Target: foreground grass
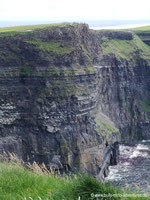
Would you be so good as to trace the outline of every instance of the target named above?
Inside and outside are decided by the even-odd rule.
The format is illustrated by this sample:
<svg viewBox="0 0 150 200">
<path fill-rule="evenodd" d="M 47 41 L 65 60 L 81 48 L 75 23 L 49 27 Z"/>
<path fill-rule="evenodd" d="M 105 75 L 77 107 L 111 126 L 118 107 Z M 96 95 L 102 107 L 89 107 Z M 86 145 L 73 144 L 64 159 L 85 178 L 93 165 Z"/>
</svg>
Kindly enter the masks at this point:
<svg viewBox="0 0 150 200">
<path fill-rule="evenodd" d="M 104 184 L 98 181 L 92 177 L 87 175 L 75 175 L 71 177 L 67 176 L 62 177 L 57 175 L 47 175 L 40 173 L 31 172 L 23 167 L 15 164 L 9 163 L 0 163 L 0 200 L 58 200 L 77 200 L 108 199 L 116 200 L 119 199 L 124 199 L 121 197 L 99 197 L 97 198 L 93 196 L 93 199 L 91 194 L 99 194 L 97 195 L 104 194 L 124 194 L 119 189 L 115 188 L 110 184 Z M 129 200 L 132 199 L 150 199 L 147 197 L 137 198 L 124 198 Z"/>
<path fill-rule="evenodd" d="M 34 199 L 51 200 L 55 199 L 56 200 L 63 200 L 61 199 L 69 200 L 73 200 L 78 199 L 79 196 L 81 196 L 83 200 L 86 199 L 90 199 L 91 193 L 100 191 L 104 191 L 105 187 L 93 178 L 86 176 L 83 175 L 75 176 L 71 178 L 65 176 L 65 177 L 56 176 L 56 175 L 50 176 L 42 174 L 38 174 L 31 172 L 26 169 L 22 167 L 19 167 L 15 165 L 5 163 L 1 163 L 0 166 L 0 199 L 5 200 L 21 200 L 26 198 L 27 199 Z M 114 188 L 112 188 L 111 189 L 112 185 L 109 190 L 109 191 L 114 192 Z"/>
</svg>

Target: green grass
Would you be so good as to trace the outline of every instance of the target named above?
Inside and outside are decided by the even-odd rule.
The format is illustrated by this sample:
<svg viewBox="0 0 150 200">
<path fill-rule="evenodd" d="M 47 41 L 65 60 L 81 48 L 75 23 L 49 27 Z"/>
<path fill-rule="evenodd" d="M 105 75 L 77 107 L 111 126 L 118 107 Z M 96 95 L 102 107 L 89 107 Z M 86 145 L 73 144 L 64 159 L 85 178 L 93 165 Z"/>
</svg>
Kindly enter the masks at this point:
<svg viewBox="0 0 150 200">
<path fill-rule="evenodd" d="M 73 48 L 69 47 L 66 46 L 65 42 L 61 41 L 62 42 L 57 41 L 45 42 L 38 39 L 39 40 L 28 40 L 27 42 L 34 45 L 36 49 L 43 50 L 41 51 L 53 52 L 53 53 L 58 55 L 69 54 L 74 50 Z"/>
<path fill-rule="evenodd" d="M 83 44 L 80 44 L 82 48 L 86 61 L 90 66 L 92 63 L 89 55 L 87 50 Z"/>
<path fill-rule="evenodd" d="M 34 173 L 22 167 L 15 164 L 9 163 L 0 163 L 0 200 L 28 200 L 32 198 L 34 200 L 40 199 L 43 200 L 76 200 L 81 199 L 79 200 L 106 199 L 117 200 L 121 199 L 120 197 L 104 198 L 91 198 L 91 194 L 99 194 L 97 195 L 104 194 L 123 194 L 124 192 L 115 187 L 111 184 L 107 183 L 101 183 L 91 176 L 82 174 L 69 176 L 51 175 L 46 175 L 38 173 Z M 136 199 L 140 199 L 138 200 L 145 199 L 150 199 L 150 198 L 126 198 L 127 200 Z"/>
<path fill-rule="evenodd" d="M 102 184 L 93 178 L 89 176 L 82 175 L 70 177 L 64 176 L 66 177 L 42 175 L 31 172 L 26 169 L 22 167 L 18 167 L 15 165 L 4 163 L 0 163 L 0 200 L 23 200 L 26 196 L 27 200 L 31 197 L 32 199 L 37 200 L 38 196 L 43 200 L 77 200 L 79 196 L 86 200 L 90 198 L 91 193 L 95 193 L 100 192 L 105 189 L 108 194 L 108 191 L 113 192 L 117 191 L 112 186 L 107 188 Z"/>
<path fill-rule="evenodd" d="M 108 140 L 113 133 L 119 133 L 119 131 L 109 119 L 104 116 L 98 109 L 94 112 L 94 116 L 96 124 L 96 128 L 97 132 L 98 132 L 105 137 L 106 140 Z"/>
<path fill-rule="evenodd" d="M 129 30 L 139 31 L 137 30 L 142 31 L 150 31 L 150 26 L 145 26 L 141 27 L 132 28 Z"/>
<path fill-rule="evenodd" d="M 144 100 L 140 101 L 140 103 L 142 107 L 143 111 L 150 113 L 150 99 L 142 99 Z"/>
<path fill-rule="evenodd" d="M 30 172 L 23 168 L 14 166 L 11 166 L 7 164 L 2 164 L 1 162 L 0 167 L 0 195 L 0 199 L 7 200 L 12 200 L 10 199 L 16 200 L 20 200 L 25 198 L 25 196 L 28 200 L 30 196 L 31 197 L 36 200 L 39 196 L 44 199 L 53 199 L 52 196 L 51 198 L 52 194 L 57 193 L 56 188 L 62 192 L 62 188 L 66 188 L 67 191 L 67 186 L 68 182 L 67 179 L 63 179 L 55 177 L 51 177 L 43 175 L 38 175 L 34 173 Z M 63 193 L 62 196 L 63 198 Z M 58 196 L 60 195 L 55 195 Z"/>
<path fill-rule="evenodd" d="M 104 54 L 108 54 L 112 53 L 116 55 L 116 57 L 121 58 L 129 59 L 133 57 L 132 56 L 136 55 L 137 52 L 139 52 L 141 57 L 142 57 L 148 61 L 149 63 L 150 61 L 150 47 L 143 42 L 138 36 L 134 34 L 134 39 L 132 40 L 122 40 L 116 39 L 108 40 L 108 39 L 104 37 L 103 39 L 102 46 L 101 44 L 102 48 Z"/>
<path fill-rule="evenodd" d="M 146 26 L 144 27 L 140 27 L 132 29 L 132 31 L 138 35 L 143 42 L 149 46 L 150 46 L 150 26 Z"/>
<path fill-rule="evenodd" d="M 60 27 L 64 27 L 69 25 L 69 23 L 58 23 L 54 24 L 44 24 L 32 25 L 20 26 L 6 27 L 0 28 L 0 32 L 18 32 L 25 31 L 29 31 L 33 30 L 38 29 L 48 28 L 56 26 Z"/>
<path fill-rule="evenodd" d="M 97 131 L 107 138 L 107 136 L 113 134 L 111 133 L 115 133 L 119 131 L 110 125 L 106 123 L 105 123 L 99 119 L 100 120 L 96 120 L 96 124 L 97 126 L 96 127 Z"/>
<path fill-rule="evenodd" d="M 57 68 L 54 66 L 49 66 L 47 69 L 46 74 L 45 72 L 45 76 L 62 76 L 67 75 L 74 76 L 76 74 L 85 75 L 91 73 L 97 73 L 97 69 L 93 67 L 88 67 L 76 68 L 78 67 L 74 68 L 73 67 L 71 68 L 67 68 L 69 69 L 65 68 L 61 69 Z"/>
</svg>

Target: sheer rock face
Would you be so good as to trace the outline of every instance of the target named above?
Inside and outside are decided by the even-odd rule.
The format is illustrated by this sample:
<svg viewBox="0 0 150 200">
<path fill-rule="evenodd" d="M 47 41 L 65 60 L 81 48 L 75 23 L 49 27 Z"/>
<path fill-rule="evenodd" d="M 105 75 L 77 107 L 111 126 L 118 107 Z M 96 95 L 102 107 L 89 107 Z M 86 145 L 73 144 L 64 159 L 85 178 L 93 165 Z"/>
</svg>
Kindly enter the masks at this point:
<svg viewBox="0 0 150 200">
<path fill-rule="evenodd" d="M 90 173 L 97 177 L 102 178 L 108 174 L 108 166 L 118 163 L 118 142 L 132 142 L 139 139 L 150 138 L 149 133 L 149 107 L 148 103 L 150 87 L 150 69 L 145 60 L 139 58 L 136 64 L 133 60 L 127 61 L 125 58 L 120 61 L 113 55 L 103 55 L 101 47 L 101 39 L 103 35 L 88 29 L 87 25 L 70 24 L 65 27 L 54 27 L 50 29 L 43 29 L 25 33 L 18 33 L 11 35 L 0 34 L 0 39 L 0 148 L 0 152 L 6 151 L 13 152 L 26 161 L 42 163 L 43 161 L 49 167 L 53 167 L 62 171 L 74 171 L 79 170 Z M 126 33 L 125 40 L 132 40 L 132 33 Z M 118 36 L 117 32 L 117 38 L 122 39 L 123 35 Z M 110 40 L 111 34 L 107 34 Z"/>
</svg>

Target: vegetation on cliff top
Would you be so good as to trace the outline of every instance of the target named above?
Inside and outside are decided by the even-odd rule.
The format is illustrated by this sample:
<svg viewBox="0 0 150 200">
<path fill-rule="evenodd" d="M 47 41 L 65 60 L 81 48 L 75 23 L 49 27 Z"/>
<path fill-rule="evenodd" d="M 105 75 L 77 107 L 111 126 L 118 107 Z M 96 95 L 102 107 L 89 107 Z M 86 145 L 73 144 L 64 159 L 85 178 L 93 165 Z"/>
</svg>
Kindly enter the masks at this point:
<svg viewBox="0 0 150 200">
<path fill-rule="evenodd" d="M 132 57 L 137 55 L 138 56 L 145 59 L 150 63 L 150 47 L 143 42 L 138 36 L 134 34 L 134 36 L 133 40 L 125 40 L 113 39 L 111 40 L 105 37 L 102 38 L 102 49 L 104 54 L 108 54 L 112 53 L 116 55 L 116 57 L 120 58 L 131 59 Z"/>
<path fill-rule="evenodd" d="M 27 42 L 34 45 L 36 49 L 38 49 L 44 51 L 51 52 L 58 55 L 68 54 L 72 52 L 74 49 L 75 48 L 67 47 L 65 43 L 66 42 L 60 41 L 51 41 L 45 42 L 38 39 L 39 40 L 28 40 Z"/>
<path fill-rule="evenodd" d="M 57 27 L 65 27 L 69 25 L 69 23 L 58 23 L 54 24 L 45 24 L 31 25 L 21 26 L 5 27 L 0 28 L 0 32 L 2 33 L 3 32 L 16 32 L 31 31 L 37 29 L 50 28 L 55 26 L 55 27 L 59 26 Z"/>
<path fill-rule="evenodd" d="M 150 26 L 146 26 L 144 27 L 140 27 L 132 29 L 132 31 L 138 35 L 143 42 L 149 46 L 150 46 Z"/>
<path fill-rule="evenodd" d="M 146 27 L 141 27 L 133 28 L 129 30 L 108 30 L 98 31 L 101 33 L 105 32 L 106 33 L 106 37 L 105 34 L 102 38 L 102 49 L 104 54 L 113 54 L 119 59 L 121 58 L 128 59 L 128 60 L 133 58 L 134 61 L 139 58 L 139 57 L 144 59 L 147 60 L 148 64 L 150 64 L 150 26 L 144 26 Z M 132 40 L 124 38 L 125 32 L 127 36 L 129 33 L 133 35 L 133 39 Z M 111 38 L 110 38 L 109 35 L 115 36 Z M 120 37 L 114 37 L 118 35 Z"/>
<path fill-rule="evenodd" d="M 97 197 L 94 195 L 112 195 L 112 197 L 107 197 L 106 199 L 116 200 L 123 199 L 123 197 L 119 197 L 124 194 L 129 194 L 129 192 L 122 191 L 117 188 L 115 188 L 112 184 L 108 183 L 102 183 L 98 181 L 94 178 L 88 175 L 78 174 L 80 175 L 72 175 L 70 176 L 54 174 L 54 170 L 48 171 L 46 167 L 43 165 L 40 166 L 35 163 L 28 165 L 28 169 L 22 166 L 24 163 L 13 157 L 13 161 L 6 161 L 0 162 L 0 199 L 5 200 L 54 200 L 91 200 L 98 199 L 96 200 L 105 199 L 105 197 Z M 131 197 L 126 197 L 126 200 L 139 199 L 137 200 L 150 199 L 149 197 L 137 197 L 139 198 Z"/>
<path fill-rule="evenodd" d="M 139 31 L 137 30 L 141 31 L 139 30 L 144 31 L 150 31 L 150 26 L 145 26 L 141 27 L 132 28 L 129 30 L 132 30 Z"/>
</svg>

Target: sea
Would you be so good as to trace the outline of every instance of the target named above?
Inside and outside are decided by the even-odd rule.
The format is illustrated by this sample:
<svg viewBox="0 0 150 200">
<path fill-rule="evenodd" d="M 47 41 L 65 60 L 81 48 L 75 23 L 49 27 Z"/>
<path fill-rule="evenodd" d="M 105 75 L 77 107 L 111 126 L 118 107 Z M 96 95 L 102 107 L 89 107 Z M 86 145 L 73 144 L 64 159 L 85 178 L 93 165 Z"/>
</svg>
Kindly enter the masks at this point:
<svg viewBox="0 0 150 200">
<path fill-rule="evenodd" d="M 5 27 L 16 26 L 27 25 L 44 24 L 51 24 L 55 23 L 70 22 L 87 23 L 91 29 L 99 30 L 104 29 L 124 29 L 140 27 L 142 26 L 146 26 L 150 25 L 150 19 L 146 19 L 148 20 L 70 20 L 62 21 L 64 20 L 50 21 L 0 21 L 0 27 Z"/>
<path fill-rule="evenodd" d="M 97 21 L 93 22 L 95 21 L 88 22 L 89 25 L 91 29 L 99 30 L 104 29 L 126 29 L 140 27 L 146 26 L 150 25 L 150 20 L 107 20 L 103 21 Z"/>
<path fill-rule="evenodd" d="M 119 162 L 117 165 L 109 167 L 109 175 L 105 178 L 105 182 L 111 182 L 116 186 L 120 188 L 136 192 L 139 192 L 145 194 L 149 194 L 150 196 L 150 140 L 144 140 L 140 142 L 139 142 L 133 146 L 125 145 L 121 144 L 120 147 L 120 151 Z"/>
</svg>

